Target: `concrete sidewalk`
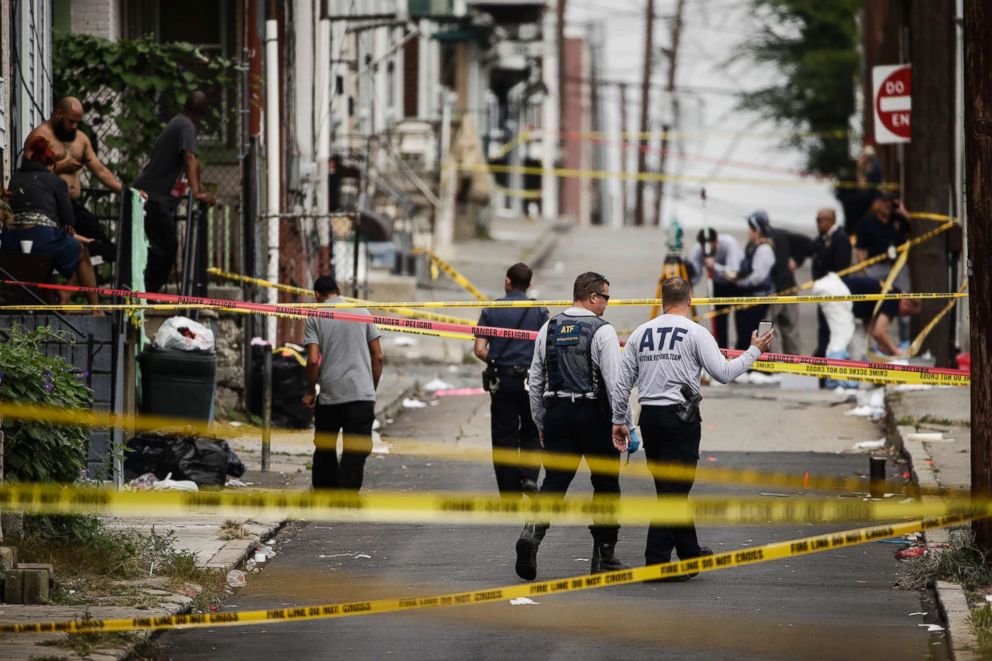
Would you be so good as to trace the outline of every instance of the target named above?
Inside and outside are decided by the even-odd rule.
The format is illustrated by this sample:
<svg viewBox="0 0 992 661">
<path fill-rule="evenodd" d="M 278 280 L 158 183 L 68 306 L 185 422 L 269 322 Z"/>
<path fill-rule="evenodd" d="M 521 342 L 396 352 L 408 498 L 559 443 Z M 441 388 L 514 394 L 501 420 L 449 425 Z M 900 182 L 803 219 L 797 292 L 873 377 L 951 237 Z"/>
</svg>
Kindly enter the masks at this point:
<svg viewBox="0 0 992 661">
<path fill-rule="evenodd" d="M 199 567 L 225 572 L 242 565 L 258 544 L 266 542 L 285 521 L 279 515 L 259 512 L 237 518 L 208 515 L 116 517 L 109 521 L 109 526 L 172 536 L 175 549 L 194 553 Z M 494 219 L 490 239 L 479 239 L 457 244 L 457 254 L 449 262 L 493 299 L 502 295 L 502 278 L 492 279 L 492 273 L 502 273 L 511 264 L 521 260 L 538 267 L 552 251 L 562 230 L 551 223 L 521 219 Z M 419 364 L 460 363 L 471 353 L 471 344 L 432 338 L 388 334 L 384 342 L 387 363 L 379 390 L 375 416 L 384 425 L 399 412 L 403 399 L 415 393 L 425 374 L 437 371 Z M 122 584 L 120 591 L 142 596 L 143 606 L 88 605 L 0 606 L 0 622 L 60 621 L 83 618 L 126 618 L 164 616 L 188 611 L 199 590 L 198 586 L 184 586 L 177 592 L 168 588 L 164 581 L 153 578 Z M 272 435 L 270 471 L 261 473 L 261 439 L 251 434 L 229 441 L 248 469 L 241 479 L 250 488 L 277 489 L 308 489 L 311 475 L 307 466 L 313 451 L 313 430 L 282 430 Z M 50 646 L 64 634 L 0 636 L 0 659 L 27 659 L 54 656 L 66 659 L 83 659 L 72 650 Z M 417 292 L 419 300 L 464 300 L 468 293 L 444 275 L 432 287 Z M 138 640 L 111 641 L 86 659 L 115 659 L 128 657 Z M 248 536 L 243 539 L 223 539 L 232 523 L 240 525 Z M 478 310 L 460 311 L 460 317 L 477 318 Z"/>
<path fill-rule="evenodd" d="M 970 392 L 968 388 L 952 387 L 930 387 L 888 386 L 886 390 L 886 406 L 893 441 L 900 446 L 910 462 L 919 486 L 933 488 L 971 489 L 971 465 Z M 956 583 L 938 581 L 936 587 L 937 598 L 946 619 L 953 658 L 960 661 L 980 658 L 974 633 L 968 621 L 970 610 L 963 589 Z M 949 529 L 934 529 L 925 534 L 928 544 L 943 544 L 950 541 Z"/>
<path fill-rule="evenodd" d="M 279 514 L 262 511 L 241 517 L 229 517 L 206 514 L 188 514 L 180 516 L 114 517 L 107 522 L 111 528 L 134 530 L 147 534 L 171 535 L 175 549 L 195 554 L 198 567 L 225 573 L 241 565 L 258 546 L 269 540 L 285 521 Z M 116 591 L 129 597 L 122 601 L 141 602 L 141 606 L 88 604 L 70 605 L 0 605 L 0 622 L 9 623 L 62 621 L 87 618 L 106 619 L 167 616 L 188 611 L 200 588 L 192 584 L 181 586 L 176 592 L 161 577 L 121 582 Z M 232 439 L 231 444 L 248 469 L 242 479 L 250 488 L 277 489 L 305 489 L 309 487 L 310 472 L 307 466 L 313 451 L 313 429 L 294 431 L 282 430 L 273 434 L 270 472 L 261 472 L 261 440 L 253 436 Z M 83 659 L 72 650 L 51 646 L 66 637 L 62 634 L 19 634 L 0 637 L 0 660 L 51 657 L 70 659 Z M 421 378 L 416 373 L 400 368 L 385 370 L 379 390 L 375 416 L 383 423 L 396 414 L 403 400 L 415 392 Z M 130 655 L 139 639 L 108 640 L 108 646 L 86 657 L 90 659 L 120 659 Z M 247 536 L 241 539 L 226 539 L 238 523 Z"/>
</svg>

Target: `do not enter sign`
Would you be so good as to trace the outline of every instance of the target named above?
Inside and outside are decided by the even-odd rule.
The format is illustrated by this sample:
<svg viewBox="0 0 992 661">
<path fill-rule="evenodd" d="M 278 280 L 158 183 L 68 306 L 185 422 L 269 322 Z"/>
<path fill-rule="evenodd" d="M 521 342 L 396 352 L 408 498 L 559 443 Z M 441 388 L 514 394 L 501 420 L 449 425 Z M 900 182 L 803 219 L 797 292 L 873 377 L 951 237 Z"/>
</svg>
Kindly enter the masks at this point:
<svg viewBox="0 0 992 661">
<path fill-rule="evenodd" d="M 880 144 L 902 143 L 910 142 L 911 134 L 911 67 L 907 65 L 896 65 L 894 66 L 877 66 L 872 69 L 873 86 L 875 141 Z"/>
</svg>

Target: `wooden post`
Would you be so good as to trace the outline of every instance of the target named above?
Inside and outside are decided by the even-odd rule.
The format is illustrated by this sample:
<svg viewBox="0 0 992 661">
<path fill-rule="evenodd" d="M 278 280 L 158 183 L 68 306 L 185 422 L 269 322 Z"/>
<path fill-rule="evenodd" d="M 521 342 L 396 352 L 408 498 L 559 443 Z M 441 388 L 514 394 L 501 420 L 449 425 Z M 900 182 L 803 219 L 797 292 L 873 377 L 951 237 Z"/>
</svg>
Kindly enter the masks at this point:
<svg viewBox="0 0 992 661">
<path fill-rule="evenodd" d="M 620 111 L 620 168 L 623 175 L 620 180 L 621 202 L 621 225 L 627 225 L 629 221 L 629 181 L 626 176 L 628 172 L 628 160 L 629 156 L 627 149 L 629 137 L 628 132 L 628 117 L 627 108 L 628 100 L 626 83 L 618 82 Z"/>
<path fill-rule="evenodd" d="M 642 176 L 646 170 L 646 150 L 649 144 L 646 138 L 649 128 L 648 120 L 650 97 L 650 87 L 653 65 L 653 50 L 654 0 L 647 0 L 646 6 L 645 29 L 644 56 L 643 71 L 641 84 L 640 133 L 638 137 L 637 170 L 638 178 L 635 185 L 635 202 L 634 225 L 643 226 L 645 222 L 645 213 L 644 196 L 645 182 Z"/>
<path fill-rule="evenodd" d="M 910 45 L 909 61 L 912 65 L 912 141 L 905 145 L 905 187 L 903 199 L 909 211 L 950 214 L 953 197 L 954 173 L 954 91 L 955 44 L 954 3 L 941 0 L 928 0 L 921 2 L 912 2 L 909 9 Z M 913 291 L 954 291 L 960 283 L 949 283 L 947 233 L 915 246 L 910 253 L 909 264 Z M 937 366 L 950 367 L 954 358 L 950 353 L 951 317 L 948 316 L 933 329 L 923 346 L 935 357 Z M 923 301 L 922 313 L 913 319 L 914 336 L 944 307 L 944 301 Z M 911 236 L 917 236 L 934 228 L 930 221 L 911 221 Z"/>
<path fill-rule="evenodd" d="M 965 0 L 964 7 L 964 98 L 967 226 L 969 291 L 973 294 L 969 298 L 971 350 L 971 461 L 972 493 L 978 497 L 992 496 L 992 381 L 988 376 L 992 367 L 992 303 L 988 294 L 992 289 L 992 271 L 988 258 L 992 251 L 992 78 L 988 75 L 992 67 L 992 6 L 985 0 Z M 992 552 L 992 519 L 982 519 L 973 524 L 978 546 L 987 554 Z"/>
<path fill-rule="evenodd" d="M 675 90 L 678 52 L 682 33 L 684 8 L 684 0 L 677 0 L 676 11 L 671 27 L 670 38 L 670 49 L 668 53 L 668 65 L 666 87 L 666 91 L 671 102 L 672 114 L 671 125 L 664 125 L 660 143 L 661 149 L 659 156 L 659 173 L 663 178 L 666 172 L 667 154 L 669 143 L 669 132 L 673 127 L 678 128 L 679 102 Z M 660 227 L 663 223 L 663 204 L 665 188 L 665 181 L 662 177 L 657 184 L 657 191 L 655 225 Z"/>
</svg>

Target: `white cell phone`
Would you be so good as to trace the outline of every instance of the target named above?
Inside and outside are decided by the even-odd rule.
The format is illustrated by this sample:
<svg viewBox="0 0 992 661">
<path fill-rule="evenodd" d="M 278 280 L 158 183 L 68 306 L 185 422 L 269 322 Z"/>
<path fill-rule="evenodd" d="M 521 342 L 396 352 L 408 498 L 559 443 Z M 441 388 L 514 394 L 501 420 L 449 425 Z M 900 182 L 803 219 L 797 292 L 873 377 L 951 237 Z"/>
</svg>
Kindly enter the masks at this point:
<svg viewBox="0 0 992 661">
<path fill-rule="evenodd" d="M 772 321 L 768 320 L 760 320 L 757 330 L 757 336 L 761 337 L 765 335 L 772 330 L 773 326 Z"/>
</svg>

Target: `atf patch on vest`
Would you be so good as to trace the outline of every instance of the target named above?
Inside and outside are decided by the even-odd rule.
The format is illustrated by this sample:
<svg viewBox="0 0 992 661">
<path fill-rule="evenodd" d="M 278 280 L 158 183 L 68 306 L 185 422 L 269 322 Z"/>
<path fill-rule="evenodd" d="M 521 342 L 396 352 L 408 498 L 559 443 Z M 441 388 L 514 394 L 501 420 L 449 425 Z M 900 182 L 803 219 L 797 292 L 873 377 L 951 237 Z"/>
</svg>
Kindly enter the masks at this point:
<svg viewBox="0 0 992 661">
<path fill-rule="evenodd" d="M 573 323 L 563 323 L 558 328 L 555 337 L 555 347 L 565 347 L 576 346 L 579 341 L 581 333 L 581 328 L 579 324 Z"/>
</svg>

